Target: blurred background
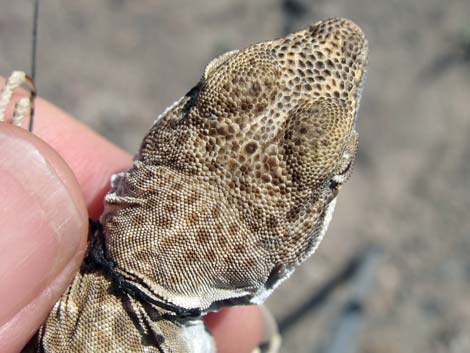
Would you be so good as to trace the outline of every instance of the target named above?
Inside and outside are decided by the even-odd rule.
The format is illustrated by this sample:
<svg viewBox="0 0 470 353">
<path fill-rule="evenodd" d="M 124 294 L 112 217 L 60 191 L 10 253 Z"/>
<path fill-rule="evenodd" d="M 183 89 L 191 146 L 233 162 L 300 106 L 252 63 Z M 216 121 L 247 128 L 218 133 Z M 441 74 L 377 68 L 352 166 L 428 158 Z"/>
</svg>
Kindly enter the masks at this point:
<svg viewBox="0 0 470 353">
<path fill-rule="evenodd" d="M 199 79 L 206 64 L 219 53 L 283 35 L 321 19 L 331 17 L 347 17 L 359 24 L 368 35 L 370 51 L 368 76 L 359 116 L 360 152 L 354 175 L 341 194 L 330 230 L 317 252 L 267 301 L 284 331 L 284 352 L 328 352 L 344 326 L 345 310 L 360 290 L 360 306 L 354 305 L 352 325 L 348 326 L 357 352 L 373 353 L 446 352 L 470 353 L 470 1 L 466 0 L 237 0 L 163 0 L 159 1 L 91 0 L 72 1 L 46 0 L 40 4 L 37 84 L 40 94 L 131 153 L 137 151 L 140 140 L 163 109 L 188 91 Z M 29 70 L 32 15 L 31 1 L 4 1 L 0 7 L 0 73 L 4 76 L 14 69 Z M 364 252 L 373 243 L 382 248 L 382 256 L 364 271 L 356 270 L 370 252 Z M 371 285 L 365 285 L 361 271 L 365 273 Z"/>
</svg>

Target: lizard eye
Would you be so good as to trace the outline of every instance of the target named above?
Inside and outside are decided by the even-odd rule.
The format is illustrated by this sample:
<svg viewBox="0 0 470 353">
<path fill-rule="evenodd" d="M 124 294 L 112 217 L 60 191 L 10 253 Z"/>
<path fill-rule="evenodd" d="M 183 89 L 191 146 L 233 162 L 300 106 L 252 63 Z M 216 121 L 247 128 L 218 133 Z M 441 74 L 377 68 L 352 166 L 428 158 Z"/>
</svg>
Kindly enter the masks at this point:
<svg viewBox="0 0 470 353">
<path fill-rule="evenodd" d="M 230 58 L 236 55 L 239 51 L 240 50 L 233 50 L 220 55 L 211 61 L 206 67 L 204 71 L 203 78 L 205 81 L 209 77 L 211 73 L 212 73 L 225 62 Z"/>
<path fill-rule="evenodd" d="M 340 186 L 346 182 L 352 172 L 353 160 L 351 159 L 341 170 L 330 179 L 329 184 L 329 188 L 332 190 L 338 190 Z"/>
<path fill-rule="evenodd" d="M 329 182 L 329 188 L 334 191 L 338 191 L 340 186 L 344 184 L 349 178 L 352 173 L 354 163 L 358 145 L 358 134 L 354 130 L 348 143 L 340 161 L 336 168 L 334 175 Z"/>
<path fill-rule="evenodd" d="M 353 130 L 346 145 L 345 151 L 343 153 L 341 159 L 339 163 L 336 167 L 333 177 L 330 179 L 329 184 L 330 189 L 335 191 L 339 190 L 339 187 L 347 181 L 352 173 L 354 163 L 357 152 L 359 137 L 356 131 Z"/>
<path fill-rule="evenodd" d="M 197 107 L 202 116 L 207 117 L 214 115 L 220 118 L 239 115 L 246 115 L 251 112 L 259 114 L 265 110 L 270 102 L 276 94 L 279 87 L 280 71 L 277 62 L 270 51 L 259 45 L 255 45 L 243 51 L 243 55 L 239 56 L 238 51 L 231 51 L 220 56 L 209 63 L 204 72 L 197 101 Z"/>
<path fill-rule="evenodd" d="M 337 175 L 338 176 L 344 176 L 348 174 L 351 170 L 354 162 L 352 158 L 349 158 L 349 160 L 347 164 L 343 167 Z"/>
</svg>

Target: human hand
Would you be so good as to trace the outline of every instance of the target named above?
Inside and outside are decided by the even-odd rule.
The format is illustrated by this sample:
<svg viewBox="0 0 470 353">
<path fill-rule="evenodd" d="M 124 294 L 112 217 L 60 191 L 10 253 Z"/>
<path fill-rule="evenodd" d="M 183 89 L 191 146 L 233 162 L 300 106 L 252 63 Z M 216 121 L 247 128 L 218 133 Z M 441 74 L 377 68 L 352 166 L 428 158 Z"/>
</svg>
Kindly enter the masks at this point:
<svg viewBox="0 0 470 353">
<path fill-rule="evenodd" d="M 112 173 L 128 169 L 132 162 L 130 156 L 46 101 L 38 99 L 36 103 L 36 114 L 34 136 L 25 130 L 0 122 L 0 335 L 0 351 L 4 353 L 19 352 L 41 325 L 54 304 L 66 289 L 79 267 L 85 252 L 88 229 L 88 215 L 95 220 L 102 211 L 102 200 L 109 187 L 109 178 Z M 206 322 L 214 335 L 219 352 L 225 353 L 238 352 L 251 352 L 259 342 L 262 330 L 262 314 L 258 308 L 251 306 L 225 309 L 219 313 L 208 315 Z"/>
</svg>

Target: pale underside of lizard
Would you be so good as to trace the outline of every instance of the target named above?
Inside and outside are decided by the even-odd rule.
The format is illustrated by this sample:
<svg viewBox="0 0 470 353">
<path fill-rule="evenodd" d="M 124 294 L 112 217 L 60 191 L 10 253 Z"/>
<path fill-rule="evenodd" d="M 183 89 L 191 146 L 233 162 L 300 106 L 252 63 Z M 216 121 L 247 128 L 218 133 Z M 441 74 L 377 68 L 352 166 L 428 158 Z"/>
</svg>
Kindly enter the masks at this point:
<svg viewBox="0 0 470 353">
<path fill-rule="evenodd" d="M 355 126 L 367 60 L 367 44 L 364 34 L 356 24 L 344 19 L 329 19 L 283 38 L 256 44 L 244 49 L 227 52 L 210 62 L 198 84 L 160 115 L 143 141 L 131 169 L 112 178 L 112 188 L 106 197 L 104 214 L 90 235 L 90 249 L 81 270 L 61 299 L 57 302 L 45 323 L 24 351 L 65 353 L 74 352 L 216 352 L 213 341 L 199 315 L 229 305 L 260 303 L 314 251 L 323 237 L 331 219 L 338 192 L 350 175 L 357 151 L 358 137 Z"/>
</svg>

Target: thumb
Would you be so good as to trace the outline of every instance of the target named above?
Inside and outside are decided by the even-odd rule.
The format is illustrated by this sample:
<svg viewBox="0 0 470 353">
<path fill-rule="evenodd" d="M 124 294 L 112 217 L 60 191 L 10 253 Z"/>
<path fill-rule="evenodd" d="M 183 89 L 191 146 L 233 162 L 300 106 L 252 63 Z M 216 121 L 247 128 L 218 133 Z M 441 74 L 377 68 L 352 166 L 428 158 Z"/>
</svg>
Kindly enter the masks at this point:
<svg viewBox="0 0 470 353">
<path fill-rule="evenodd" d="M 0 352 L 18 352 L 27 342 L 44 320 L 54 304 L 67 287 L 79 266 L 85 251 L 88 225 L 86 207 L 78 185 L 71 171 L 62 159 L 53 149 L 36 137 L 21 129 L 10 125 L 0 123 Z"/>
</svg>

